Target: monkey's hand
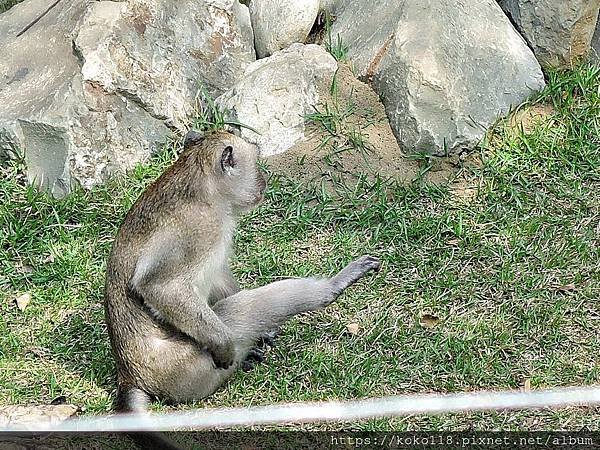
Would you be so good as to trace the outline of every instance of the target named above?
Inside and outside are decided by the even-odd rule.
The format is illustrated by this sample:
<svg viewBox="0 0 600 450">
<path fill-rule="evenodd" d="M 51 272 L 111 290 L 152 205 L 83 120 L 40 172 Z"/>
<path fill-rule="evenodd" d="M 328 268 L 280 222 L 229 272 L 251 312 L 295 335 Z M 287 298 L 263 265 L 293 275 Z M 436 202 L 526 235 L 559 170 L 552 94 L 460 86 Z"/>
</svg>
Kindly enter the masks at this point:
<svg viewBox="0 0 600 450">
<path fill-rule="evenodd" d="M 336 275 L 331 280 L 335 297 L 339 296 L 343 291 L 371 271 L 375 270 L 375 271 L 379 270 L 381 263 L 379 259 L 375 257 L 366 255 L 355 260 L 350 263 Z"/>
<path fill-rule="evenodd" d="M 235 359 L 235 347 L 233 341 L 230 337 L 225 337 L 220 343 L 216 343 L 208 348 L 208 349 L 212 356 L 216 367 L 218 368 L 225 369 L 229 368 L 233 363 Z"/>
</svg>

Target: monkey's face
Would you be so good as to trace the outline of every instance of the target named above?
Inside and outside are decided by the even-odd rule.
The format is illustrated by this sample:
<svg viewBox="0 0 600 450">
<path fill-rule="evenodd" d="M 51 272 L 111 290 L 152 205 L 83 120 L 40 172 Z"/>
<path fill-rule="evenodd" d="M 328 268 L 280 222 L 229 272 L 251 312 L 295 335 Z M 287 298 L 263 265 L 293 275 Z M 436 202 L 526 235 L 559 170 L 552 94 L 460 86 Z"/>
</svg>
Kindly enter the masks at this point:
<svg viewBox="0 0 600 450">
<path fill-rule="evenodd" d="M 223 200 L 231 205 L 233 211 L 239 213 L 251 210 L 262 200 L 266 186 L 266 182 L 257 164 L 258 158 L 258 148 L 254 145 L 247 142 L 241 138 L 229 133 L 220 133 L 219 138 L 216 142 L 214 168 L 217 184 L 217 191 L 223 196 Z"/>
</svg>

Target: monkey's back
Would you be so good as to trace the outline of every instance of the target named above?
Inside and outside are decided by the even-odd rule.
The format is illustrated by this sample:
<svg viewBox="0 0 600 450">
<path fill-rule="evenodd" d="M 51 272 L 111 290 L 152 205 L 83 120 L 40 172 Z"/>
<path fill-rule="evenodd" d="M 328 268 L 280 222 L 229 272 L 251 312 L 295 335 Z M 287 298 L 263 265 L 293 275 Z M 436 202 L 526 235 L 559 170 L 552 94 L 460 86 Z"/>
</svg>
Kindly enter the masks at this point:
<svg viewBox="0 0 600 450">
<path fill-rule="evenodd" d="M 129 289 L 129 284 L 146 243 L 157 233 L 168 228 L 177 217 L 174 205 L 178 205 L 180 211 L 190 207 L 185 198 L 180 197 L 186 193 L 173 191 L 173 167 L 181 166 L 183 161 L 179 160 L 143 192 L 128 212 L 115 238 L 107 263 L 104 299 L 105 315 L 110 341 L 117 364 L 119 384 L 132 384 L 158 396 L 164 393 L 158 392 L 158 387 L 165 385 L 165 379 L 176 378 L 178 366 L 183 366 L 192 358 L 205 357 L 204 353 L 191 339 L 172 329 L 152 315 L 141 298 Z"/>
</svg>

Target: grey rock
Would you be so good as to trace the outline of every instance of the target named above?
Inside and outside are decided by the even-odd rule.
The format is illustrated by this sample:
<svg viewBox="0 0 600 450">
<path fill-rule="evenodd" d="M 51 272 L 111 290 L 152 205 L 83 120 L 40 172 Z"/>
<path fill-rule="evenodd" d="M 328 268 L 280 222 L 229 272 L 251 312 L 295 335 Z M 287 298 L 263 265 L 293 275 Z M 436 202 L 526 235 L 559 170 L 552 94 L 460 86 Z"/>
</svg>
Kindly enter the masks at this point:
<svg viewBox="0 0 600 450">
<path fill-rule="evenodd" d="M 70 191 L 71 175 L 68 165 L 71 144 L 67 130 L 76 124 L 75 118 L 77 107 L 83 100 L 78 76 L 79 64 L 73 53 L 70 37 L 88 6 L 88 2 L 81 0 L 64 4 L 62 8 L 55 8 L 41 21 L 20 37 L 15 37 L 29 23 L 46 9 L 51 1 L 37 0 L 21 3 L 0 16 L 0 39 L 4 44 L 0 49 L 0 147 L 5 152 L 17 149 L 23 150 L 28 170 L 28 176 L 31 181 L 50 190 L 55 195 L 60 196 Z"/>
<path fill-rule="evenodd" d="M 321 0 L 320 5 L 320 10 L 326 11 L 330 13 L 331 14 L 335 15 L 338 9 L 343 2 L 343 0 Z"/>
<path fill-rule="evenodd" d="M 600 16 L 596 25 L 595 32 L 592 39 L 591 48 L 591 57 L 594 62 L 600 63 Z"/>
<path fill-rule="evenodd" d="M 258 145 L 262 156 L 267 156 L 282 153 L 304 138 L 305 114 L 313 112 L 320 99 L 319 92 L 329 88 L 337 67 L 336 60 L 318 45 L 305 45 L 297 43 L 264 59 L 259 60 L 247 67 L 243 78 L 231 89 L 218 98 L 216 102 L 220 107 L 229 111 L 229 118 L 251 127 L 261 134 L 256 133 L 247 128 L 241 128 L 241 134 L 243 138 Z"/>
<path fill-rule="evenodd" d="M 543 74 L 531 51 L 516 31 L 494 0 L 374 0 L 367 3 L 360 0 L 346 0 L 340 8 L 332 30 L 335 37 L 338 33 L 349 48 L 348 55 L 359 77 L 370 81 L 382 99 L 392 128 L 401 147 L 411 153 L 446 154 L 470 149 L 478 144 L 490 124 L 544 86 Z"/>
<path fill-rule="evenodd" d="M 549 66 L 567 66 L 572 62 L 588 53 L 597 20 L 600 7 L 600 0 L 497 0 L 501 6 L 511 18 L 514 24 L 530 45 L 541 64 Z"/>
<path fill-rule="evenodd" d="M 251 0 L 250 5 L 250 15 L 255 38 L 255 46 L 258 57 L 263 58 L 294 43 L 303 43 L 307 37 L 314 23 L 319 11 L 319 0 Z"/>
<path fill-rule="evenodd" d="M 248 9 L 234 0 L 183 0 L 174 4 L 167 0 L 133 0 L 121 2 L 78 0 L 61 3 L 19 38 L 15 35 L 49 6 L 52 0 L 26 0 L 0 16 L 0 132 L 0 152 L 11 154 L 18 149 L 24 153 L 29 179 L 58 197 L 67 194 L 75 183 L 88 188 L 105 181 L 112 172 L 126 170 L 148 157 L 175 129 L 184 130 L 196 104 L 196 95 L 202 83 L 213 96 L 227 90 L 255 58 Z"/>
</svg>

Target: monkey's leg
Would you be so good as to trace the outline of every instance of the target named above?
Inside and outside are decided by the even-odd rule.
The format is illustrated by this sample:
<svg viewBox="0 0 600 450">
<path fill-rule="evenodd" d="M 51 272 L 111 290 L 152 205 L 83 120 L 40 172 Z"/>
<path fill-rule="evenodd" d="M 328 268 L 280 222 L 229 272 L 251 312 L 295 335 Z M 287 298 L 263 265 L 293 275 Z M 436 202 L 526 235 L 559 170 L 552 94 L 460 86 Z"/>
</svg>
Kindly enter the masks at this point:
<svg viewBox="0 0 600 450">
<path fill-rule="evenodd" d="M 251 290 L 245 290 L 225 299 L 218 301 L 214 306 L 214 312 L 231 331 L 235 347 L 235 360 L 233 365 L 227 369 L 216 369 L 208 352 L 202 351 L 186 342 L 178 341 L 165 341 L 160 344 L 164 350 L 159 359 L 161 366 L 160 370 L 165 372 L 163 384 L 154 389 L 175 402 L 182 402 L 200 399 L 210 395 L 228 378 L 246 357 L 257 340 L 263 335 L 283 324 L 294 315 L 323 308 L 333 302 L 343 291 L 370 271 L 378 269 L 380 264 L 378 259 L 368 256 L 364 256 L 352 262 L 332 278 L 320 279 L 309 278 L 284 280 Z"/>
<path fill-rule="evenodd" d="M 212 308 L 216 302 L 225 298 L 230 297 L 239 292 L 240 288 L 229 267 L 226 264 L 221 272 L 215 281 L 209 296 L 209 304 Z M 250 350 L 246 358 L 242 363 L 242 367 L 244 371 L 249 371 L 256 365 L 264 361 L 267 346 L 274 346 L 274 338 L 277 331 L 273 331 L 266 334 L 257 340 L 256 346 Z"/>
<path fill-rule="evenodd" d="M 330 304 L 348 287 L 357 281 L 370 271 L 378 269 L 380 265 L 379 259 L 369 256 L 364 256 L 352 262 L 336 275 L 328 279 L 318 279 L 312 278 L 283 280 L 255 289 L 242 291 L 229 298 L 217 302 L 213 308 L 218 317 L 230 328 L 236 347 L 236 361 L 240 359 L 241 355 L 245 356 L 256 340 L 280 326 L 293 316 L 305 312 L 320 309 Z"/>
</svg>

